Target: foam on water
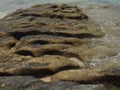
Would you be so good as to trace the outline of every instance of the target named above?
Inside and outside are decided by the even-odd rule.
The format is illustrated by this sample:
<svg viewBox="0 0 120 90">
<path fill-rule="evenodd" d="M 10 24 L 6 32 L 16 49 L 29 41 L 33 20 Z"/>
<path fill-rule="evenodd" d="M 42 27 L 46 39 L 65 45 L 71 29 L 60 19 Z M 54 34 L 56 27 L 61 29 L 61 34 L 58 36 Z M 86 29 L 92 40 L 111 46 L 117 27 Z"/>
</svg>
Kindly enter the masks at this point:
<svg viewBox="0 0 120 90">
<path fill-rule="evenodd" d="M 101 66 L 107 64 L 109 62 L 110 64 L 110 62 L 115 64 L 120 63 L 119 61 L 120 55 L 120 53 L 116 54 L 110 56 L 106 56 L 101 58 L 96 58 L 91 61 L 93 62 L 90 62 L 90 66 L 94 66 L 93 67 L 97 66 Z"/>
<path fill-rule="evenodd" d="M 12 12 L 4 11 L 4 12 L 0 12 L 0 19 L 2 19 L 2 18 Z"/>
</svg>

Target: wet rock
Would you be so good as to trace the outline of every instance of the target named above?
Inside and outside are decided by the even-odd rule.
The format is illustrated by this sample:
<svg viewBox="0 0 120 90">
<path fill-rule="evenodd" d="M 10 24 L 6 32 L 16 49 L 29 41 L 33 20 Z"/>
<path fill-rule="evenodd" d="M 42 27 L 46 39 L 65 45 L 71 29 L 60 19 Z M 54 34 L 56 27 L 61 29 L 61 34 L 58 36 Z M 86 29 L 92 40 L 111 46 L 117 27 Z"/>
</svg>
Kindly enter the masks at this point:
<svg viewBox="0 0 120 90">
<path fill-rule="evenodd" d="M 105 68 L 102 72 L 101 70 L 101 73 L 105 73 L 106 75 L 106 77 L 105 75 L 103 80 L 114 85 L 118 86 L 119 88 L 120 84 L 119 82 L 120 80 L 120 67 L 118 66 L 119 67 L 114 67 L 106 69 Z"/>
<path fill-rule="evenodd" d="M 45 90 L 74 90 L 78 89 L 83 90 L 105 90 L 103 83 L 109 83 L 114 85 L 119 86 L 119 63 L 117 64 L 110 62 L 104 63 L 103 65 L 93 66 L 91 64 L 93 59 L 96 58 L 102 59 L 103 57 L 114 55 L 118 53 L 112 49 L 101 46 L 91 46 L 91 38 L 99 38 L 105 35 L 104 34 L 96 23 L 92 21 L 89 17 L 82 12 L 82 10 L 75 6 L 69 6 L 65 4 L 45 4 L 43 5 L 36 5 L 32 7 L 25 9 L 18 10 L 8 15 L 0 20 L 0 77 L 0 81 L 4 82 L 1 85 L 4 90 L 38 90 L 36 89 Z M 45 80 L 46 78 L 53 82 L 49 83 L 43 82 L 39 80 Z M 68 81 L 70 82 L 55 82 L 56 81 Z M 26 76 L 33 76 L 37 78 L 29 77 L 24 77 Z M 79 82 L 80 83 L 74 83 L 70 81 Z M 22 77 L 16 77 L 20 75 Z M 12 83 L 11 86 L 8 84 Z M 15 89 L 13 88 L 15 85 Z M 7 85 L 3 84 L 6 83 Z"/>
<path fill-rule="evenodd" d="M 36 79 L 36 78 L 29 76 L 17 76 L 13 77 L 0 77 L 0 89 L 3 90 L 39 90 L 37 89 L 44 90 L 74 90 L 78 89 L 83 90 L 89 90 L 87 89 L 92 90 L 106 90 L 104 86 L 105 85 L 100 84 L 96 84 L 92 85 L 88 84 L 84 85 L 85 84 L 80 84 L 72 82 L 60 82 L 50 83 L 46 83 Z"/>
</svg>

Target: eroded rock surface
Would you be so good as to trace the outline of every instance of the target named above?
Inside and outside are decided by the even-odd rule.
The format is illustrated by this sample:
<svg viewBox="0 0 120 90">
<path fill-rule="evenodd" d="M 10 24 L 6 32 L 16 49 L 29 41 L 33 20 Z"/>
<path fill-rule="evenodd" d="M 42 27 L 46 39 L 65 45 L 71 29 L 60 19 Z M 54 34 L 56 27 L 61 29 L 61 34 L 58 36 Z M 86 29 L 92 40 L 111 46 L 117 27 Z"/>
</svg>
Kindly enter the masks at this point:
<svg viewBox="0 0 120 90">
<path fill-rule="evenodd" d="M 51 77 L 51 81 L 73 81 L 81 83 L 92 83 L 90 84 L 95 83 L 107 83 L 114 84 L 118 86 L 120 86 L 119 82 L 120 78 L 120 74 L 118 73 L 120 73 L 120 69 L 118 67 L 114 68 L 112 66 L 111 70 L 109 67 L 109 69 L 99 68 L 89 69 L 73 70 L 68 70 L 60 72 L 56 74 Z"/>
<path fill-rule="evenodd" d="M 91 83 L 99 84 L 108 83 L 118 86 L 119 86 L 118 82 L 119 78 L 120 80 L 119 73 L 120 72 L 116 73 L 116 68 L 119 72 L 119 64 L 115 65 L 115 69 L 108 67 L 97 67 L 91 68 L 90 63 L 94 57 L 101 57 L 114 54 L 115 53 L 110 53 L 106 50 L 105 52 L 102 50 L 91 49 L 89 45 L 92 38 L 99 38 L 105 35 L 100 29 L 99 26 L 92 21 L 88 16 L 84 14 L 82 10 L 75 6 L 69 6 L 65 4 L 46 4 L 42 5 L 36 5 L 32 7 L 25 9 L 21 9 L 14 12 L 8 15 L 0 20 L 0 77 L 0 83 L 2 82 L 0 89 L 5 90 L 13 90 L 11 86 L 7 86 L 4 84 L 11 84 L 15 78 L 15 82 L 22 83 L 18 85 L 17 83 L 11 85 L 17 85 L 14 90 L 37 90 L 37 89 L 44 90 L 76 90 L 77 88 L 81 90 L 88 90 L 90 88 L 89 90 L 103 90 L 106 89 L 102 86 L 97 85 L 93 86 Z M 60 82 L 46 83 L 39 81 L 47 77 L 49 77 L 50 81 L 68 81 L 70 82 Z M 35 81 L 30 81 L 31 79 L 30 77 L 26 78 L 28 82 L 28 86 L 25 81 L 19 80 L 25 78 L 25 76 L 32 76 L 36 77 Z M 111 77 L 117 78 L 115 82 L 111 83 Z M 37 84 L 34 89 L 30 87 Z M 78 82 L 79 83 L 71 83 L 70 81 Z M 21 75 L 24 77 L 16 77 Z M 85 83 L 82 85 L 78 84 L 80 83 Z M 91 85 L 83 85 L 86 83 Z M 23 87 L 23 89 L 19 89 L 19 87 Z M 110 78 L 106 78 L 108 75 Z M 114 64 L 109 64 L 112 66 Z M 39 84 L 43 86 L 39 86 Z"/>
</svg>

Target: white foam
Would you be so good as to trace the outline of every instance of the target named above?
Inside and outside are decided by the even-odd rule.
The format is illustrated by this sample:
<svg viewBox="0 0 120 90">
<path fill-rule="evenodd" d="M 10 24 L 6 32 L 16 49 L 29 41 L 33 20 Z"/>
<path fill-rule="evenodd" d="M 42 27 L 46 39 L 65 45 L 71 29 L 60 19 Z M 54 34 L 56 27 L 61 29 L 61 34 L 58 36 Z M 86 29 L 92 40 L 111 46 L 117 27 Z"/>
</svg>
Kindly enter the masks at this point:
<svg viewBox="0 0 120 90">
<path fill-rule="evenodd" d="M 0 19 L 1 19 L 7 15 L 9 13 L 5 12 L 0 12 Z"/>
</svg>

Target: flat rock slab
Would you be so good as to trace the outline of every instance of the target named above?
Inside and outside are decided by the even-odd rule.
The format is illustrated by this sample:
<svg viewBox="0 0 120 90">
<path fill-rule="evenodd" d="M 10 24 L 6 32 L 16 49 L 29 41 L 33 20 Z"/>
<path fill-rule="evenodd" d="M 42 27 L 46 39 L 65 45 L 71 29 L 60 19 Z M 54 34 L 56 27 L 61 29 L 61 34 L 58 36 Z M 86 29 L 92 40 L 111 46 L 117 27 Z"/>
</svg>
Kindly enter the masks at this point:
<svg viewBox="0 0 120 90">
<path fill-rule="evenodd" d="M 119 82 L 120 78 L 119 72 L 120 74 L 120 68 L 118 67 L 115 68 L 111 67 L 111 70 L 109 67 L 108 69 L 100 68 L 84 69 L 76 70 L 70 70 L 62 71 L 56 74 L 51 77 L 51 81 L 73 81 L 83 83 L 108 83 L 113 84 L 117 86 L 120 86 Z"/>
<path fill-rule="evenodd" d="M 46 83 L 35 78 L 30 76 L 14 76 L 9 77 L 0 77 L 0 89 L 3 90 L 77 90 L 75 89 L 80 90 L 89 90 L 87 89 L 92 90 L 106 90 L 104 86 L 105 85 L 99 84 L 95 84 L 91 85 L 89 84 L 83 85 L 85 84 L 80 84 L 73 82 L 60 82 L 50 83 Z"/>
</svg>

